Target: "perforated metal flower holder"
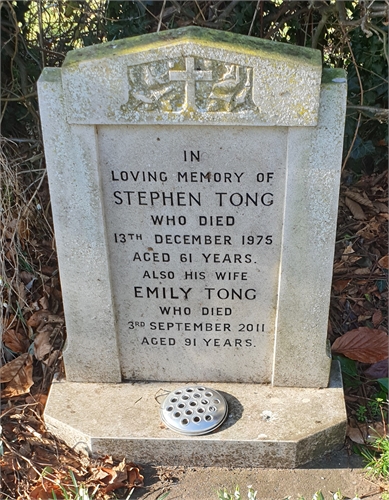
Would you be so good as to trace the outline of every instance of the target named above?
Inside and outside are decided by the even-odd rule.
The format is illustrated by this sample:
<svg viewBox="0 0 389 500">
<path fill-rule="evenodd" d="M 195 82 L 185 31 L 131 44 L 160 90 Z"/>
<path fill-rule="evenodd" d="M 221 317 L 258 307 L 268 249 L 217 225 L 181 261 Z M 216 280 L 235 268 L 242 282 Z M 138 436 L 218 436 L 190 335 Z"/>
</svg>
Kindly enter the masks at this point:
<svg viewBox="0 0 389 500">
<path fill-rule="evenodd" d="M 192 385 L 191 386 L 181 387 L 171 392 L 166 398 L 161 407 L 161 417 L 163 422 L 172 430 L 179 433 L 187 435 L 201 435 L 209 433 L 220 427 L 227 417 L 228 411 L 228 406 L 224 397 L 217 391 L 207 387 Z"/>
</svg>

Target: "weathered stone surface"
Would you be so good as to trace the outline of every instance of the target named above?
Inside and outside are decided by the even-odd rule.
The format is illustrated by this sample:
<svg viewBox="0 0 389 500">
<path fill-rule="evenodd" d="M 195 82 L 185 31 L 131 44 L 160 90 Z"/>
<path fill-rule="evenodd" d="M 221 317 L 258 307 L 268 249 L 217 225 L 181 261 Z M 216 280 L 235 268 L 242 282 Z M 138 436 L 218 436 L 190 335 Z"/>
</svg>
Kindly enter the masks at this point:
<svg viewBox="0 0 389 500">
<path fill-rule="evenodd" d="M 88 124 L 125 124 L 129 123 L 172 124 L 233 124 L 295 126 L 315 125 L 317 121 L 318 102 L 321 74 L 321 56 L 319 51 L 213 30 L 190 27 L 126 39 L 93 46 L 69 53 L 63 65 L 62 74 L 64 94 L 67 101 L 67 114 L 69 123 Z"/>
<path fill-rule="evenodd" d="M 86 49 L 69 54 L 62 70 L 50 68 L 44 72 L 38 85 L 68 331 L 68 345 L 65 357 L 68 380 L 112 382 L 123 380 L 193 380 L 206 369 L 207 380 L 268 383 L 279 385 L 314 387 L 327 385 L 330 361 L 325 351 L 326 331 L 337 207 L 345 86 L 338 74 L 320 89 L 300 72 L 306 69 L 317 80 L 318 70 L 316 51 L 291 48 L 239 37 L 232 47 L 230 35 L 189 29 L 149 38 L 142 37 Z M 278 65 L 278 84 L 294 69 L 292 86 L 299 94 L 294 97 L 308 109 L 307 96 L 316 103 L 311 109 L 318 126 L 293 127 L 251 126 L 256 92 L 264 90 L 259 79 L 271 80 L 267 65 L 289 64 L 288 71 Z M 126 109 L 137 114 L 137 121 L 130 116 L 112 121 L 107 110 L 111 105 L 95 88 L 102 85 L 113 100 L 121 94 L 112 84 L 128 84 Z M 174 88 L 165 99 L 176 108 L 167 112 L 160 87 L 167 78 Z M 288 118 L 283 124 L 303 124 L 294 120 L 294 111 L 282 97 L 282 108 Z M 237 108 L 231 99 L 243 90 L 234 81 L 245 82 L 251 82 Z M 185 68 L 172 63 L 177 46 L 185 52 Z M 209 64 L 194 64 L 196 51 L 208 50 Z M 73 119 L 88 101 L 88 121 Z M 125 77 L 109 78 L 112 68 L 125 68 Z M 143 79 L 148 80 L 155 94 L 149 103 Z M 274 119 L 266 118 L 266 125 L 274 125 Z M 309 337 L 309 357 L 305 344 Z"/>
<path fill-rule="evenodd" d="M 343 393 L 338 365 L 334 364 L 330 386 L 325 389 L 275 388 L 268 385 L 219 383 L 211 385 L 227 399 L 230 411 L 227 421 L 216 431 L 208 435 L 187 437 L 174 432 L 161 424 L 159 408 L 167 393 L 175 389 L 178 385 L 170 383 L 89 384 L 61 382 L 53 385 L 46 408 L 45 418 L 49 429 L 69 444 L 86 453 L 107 453 L 121 458 L 125 456 L 139 463 L 152 463 L 163 465 L 256 467 L 296 467 L 331 450 L 341 447 L 344 441 L 346 424 Z"/>
</svg>

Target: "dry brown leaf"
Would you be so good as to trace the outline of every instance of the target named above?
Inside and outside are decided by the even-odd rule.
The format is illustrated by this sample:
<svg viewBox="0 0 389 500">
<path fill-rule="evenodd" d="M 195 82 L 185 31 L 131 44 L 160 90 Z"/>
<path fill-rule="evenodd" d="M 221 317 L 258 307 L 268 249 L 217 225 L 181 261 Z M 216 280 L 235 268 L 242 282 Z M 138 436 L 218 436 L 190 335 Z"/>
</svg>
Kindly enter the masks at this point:
<svg viewBox="0 0 389 500">
<path fill-rule="evenodd" d="M 50 341 L 50 336 L 52 332 L 52 327 L 46 324 L 46 328 L 38 333 L 34 341 L 34 354 L 37 360 L 41 360 L 48 354 L 51 352 L 52 348 Z"/>
<path fill-rule="evenodd" d="M 348 358 L 365 363 L 375 363 L 388 357 L 388 349 L 389 345 L 388 340 L 388 336 L 384 331 L 365 327 L 361 327 L 350 331 L 335 340 L 332 346 L 332 352 L 335 354 L 341 354 Z"/>
<path fill-rule="evenodd" d="M 389 255 L 387 255 L 383 257 L 378 261 L 378 263 L 382 268 L 388 269 L 389 267 Z"/>
<path fill-rule="evenodd" d="M 46 310 L 40 310 L 35 312 L 34 312 L 28 320 L 27 323 L 29 327 L 30 325 L 33 329 L 34 328 L 38 327 L 39 325 L 43 323 L 43 324 L 48 322 L 48 318 L 50 314 L 50 311 Z"/>
<path fill-rule="evenodd" d="M 352 248 L 352 244 L 348 244 L 350 245 L 347 245 L 343 252 L 344 255 L 348 254 L 355 253 L 354 249 Z"/>
<path fill-rule="evenodd" d="M 13 379 L 17 373 L 27 360 L 29 356 L 29 353 L 25 353 L 4 365 L 0 369 L 0 383 L 6 383 Z"/>
<path fill-rule="evenodd" d="M 381 310 L 377 310 L 373 313 L 372 320 L 374 327 L 375 327 L 379 326 L 382 321 L 383 317 Z"/>
<path fill-rule="evenodd" d="M 351 422 L 354 426 L 348 424 L 346 435 L 354 442 L 358 444 L 368 444 L 374 442 L 377 438 L 385 436 L 385 425 L 381 422 L 373 422 L 369 424 L 362 424 L 358 425 L 355 421 L 351 420 Z"/>
<path fill-rule="evenodd" d="M 354 442 L 358 444 L 365 444 L 367 440 L 367 430 L 363 427 L 352 427 L 348 425 L 346 435 Z"/>
<path fill-rule="evenodd" d="M 388 211 L 388 206 L 385 204 L 378 201 L 375 201 L 373 202 L 374 206 L 378 212 L 387 213 Z"/>
<path fill-rule="evenodd" d="M 374 208 L 374 206 L 372 202 L 368 199 L 366 195 L 365 196 L 353 191 L 347 190 L 345 194 L 346 197 L 360 204 L 361 205 L 366 206 L 370 208 Z"/>
<path fill-rule="evenodd" d="M 45 295 L 41 297 L 38 302 L 39 302 L 40 306 L 45 310 L 47 310 L 49 306 L 49 301 L 46 295 Z"/>
<path fill-rule="evenodd" d="M 28 350 L 29 346 L 29 340 L 24 334 L 14 330 L 15 329 L 9 329 L 4 332 L 2 340 L 6 347 L 12 351 L 16 353 L 24 353 Z"/>
<path fill-rule="evenodd" d="M 332 285 L 335 291 L 339 293 L 343 291 L 348 285 L 350 283 L 351 279 L 345 279 L 343 280 L 338 280 L 334 281 L 333 285 Z"/>
<path fill-rule="evenodd" d="M 386 378 L 388 377 L 389 361 L 388 359 L 384 359 L 372 365 L 364 372 L 367 377 L 374 379 L 382 378 Z"/>
<path fill-rule="evenodd" d="M 59 350 L 55 350 L 51 352 L 49 356 L 45 359 L 43 361 L 46 365 L 50 367 L 51 366 L 57 361 L 61 354 L 61 351 Z"/>
<path fill-rule="evenodd" d="M 381 229 L 381 223 L 375 218 L 373 218 L 361 229 L 357 231 L 356 235 L 361 236 L 366 239 L 372 239 L 379 235 L 382 230 Z"/>
<path fill-rule="evenodd" d="M 29 392 L 30 387 L 33 385 L 32 372 L 33 368 L 32 363 L 32 356 L 27 353 L 20 355 L 19 357 L 0 368 L 0 381 L 8 384 L 2 392 L 2 397 L 12 397 Z"/>
<path fill-rule="evenodd" d="M 369 272 L 371 272 L 369 268 L 357 268 L 359 269 L 355 269 L 354 272 L 355 275 L 366 275 L 371 273 Z"/>
<path fill-rule="evenodd" d="M 24 239 L 28 241 L 30 236 L 30 230 L 28 227 L 28 220 L 25 218 L 21 219 L 20 219 L 18 223 L 18 231 L 20 238 Z"/>
<path fill-rule="evenodd" d="M 47 480 L 42 480 L 39 484 L 34 487 L 30 493 L 31 499 L 36 500 L 40 500 L 53 498 L 53 491 L 59 500 L 64 498 L 63 493 L 59 485 L 53 481 Z"/>
<path fill-rule="evenodd" d="M 127 465 L 128 479 L 128 486 L 129 488 L 136 487 L 142 487 L 144 483 L 144 476 L 141 474 L 139 468 L 134 464 L 132 463 Z"/>
<path fill-rule="evenodd" d="M 39 328 L 41 329 L 45 324 L 63 323 L 64 319 L 60 316 L 54 315 L 56 314 L 51 314 L 51 312 L 47 310 L 39 310 L 32 314 L 32 316 L 28 319 L 27 324 L 31 327 L 36 329 Z"/>
<path fill-rule="evenodd" d="M 366 218 L 365 214 L 363 210 L 360 205 L 356 202 L 347 197 L 345 199 L 345 203 L 351 212 L 355 220 L 365 220 Z"/>
</svg>

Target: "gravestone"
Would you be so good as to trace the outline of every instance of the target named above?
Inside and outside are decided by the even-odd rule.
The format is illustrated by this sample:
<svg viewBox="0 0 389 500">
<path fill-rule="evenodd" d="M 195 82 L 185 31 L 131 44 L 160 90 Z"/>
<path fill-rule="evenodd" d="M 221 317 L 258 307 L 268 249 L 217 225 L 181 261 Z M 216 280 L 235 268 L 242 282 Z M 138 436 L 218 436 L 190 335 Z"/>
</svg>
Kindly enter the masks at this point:
<svg viewBox="0 0 389 500">
<path fill-rule="evenodd" d="M 331 363 L 326 344 L 346 96 L 346 80 L 343 70 L 323 70 L 319 51 L 205 29 L 190 27 L 106 43 L 68 53 L 62 68 L 46 68 L 39 81 L 39 96 L 68 338 L 64 356 L 66 380 L 53 384 L 45 413 L 48 428 L 72 445 L 87 452 L 127 455 L 135 461 L 174 464 L 294 467 L 342 444 L 345 431 L 345 413 L 339 368 Z M 159 409 L 163 396 L 183 384 L 208 384 L 226 396 L 231 412 L 219 431 L 203 436 L 183 436 L 161 425 Z"/>
</svg>

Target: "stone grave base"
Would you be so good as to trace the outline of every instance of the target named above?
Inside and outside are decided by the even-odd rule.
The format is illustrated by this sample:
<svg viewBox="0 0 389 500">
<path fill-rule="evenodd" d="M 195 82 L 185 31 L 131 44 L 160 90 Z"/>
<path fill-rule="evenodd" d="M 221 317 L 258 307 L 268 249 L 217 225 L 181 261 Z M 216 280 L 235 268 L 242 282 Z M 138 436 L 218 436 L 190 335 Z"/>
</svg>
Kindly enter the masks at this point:
<svg viewBox="0 0 389 500">
<path fill-rule="evenodd" d="M 226 383 L 205 383 L 201 381 L 191 381 L 195 385 L 203 385 L 217 390 L 227 399 L 229 407 L 229 415 L 223 425 L 212 433 L 202 436 L 186 436 L 171 431 L 161 422 L 159 408 L 166 394 L 187 383 L 142 382 L 115 384 L 60 382 L 53 383 L 45 411 L 45 419 L 48 430 L 76 449 L 94 455 L 112 455 L 120 459 L 125 457 L 139 464 L 150 463 L 160 465 L 294 468 L 337 448 L 343 445 L 346 428 L 346 416 L 341 377 L 338 363 L 333 363 L 329 387 L 324 389 L 273 387 L 265 385 Z"/>
</svg>

